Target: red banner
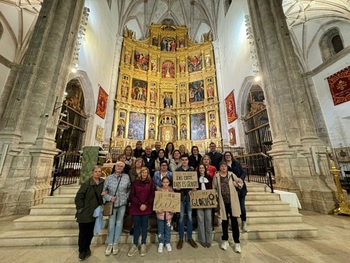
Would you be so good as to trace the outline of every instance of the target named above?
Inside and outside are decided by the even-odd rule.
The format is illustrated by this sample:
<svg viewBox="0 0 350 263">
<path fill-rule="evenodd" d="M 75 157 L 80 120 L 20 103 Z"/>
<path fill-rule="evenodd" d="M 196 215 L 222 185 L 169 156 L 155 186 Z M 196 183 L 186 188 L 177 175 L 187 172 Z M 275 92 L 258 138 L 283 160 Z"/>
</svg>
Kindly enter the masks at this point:
<svg viewBox="0 0 350 263">
<path fill-rule="evenodd" d="M 236 145 L 236 138 L 235 129 L 233 128 L 231 128 L 228 130 L 229 134 L 229 144 L 233 146 L 234 145 Z"/>
<path fill-rule="evenodd" d="M 107 107 L 108 95 L 104 89 L 100 86 L 99 89 L 98 99 L 97 103 L 96 114 L 103 119 L 105 118 L 106 112 Z"/>
<path fill-rule="evenodd" d="M 334 104 L 335 105 L 337 105 L 345 102 L 350 101 L 350 67 L 348 67 L 334 74 L 327 78 L 332 96 Z"/>
<path fill-rule="evenodd" d="M 235 103 L 234 95 L 233 90 L 225 99 L 226 109 L 227 113 L 228 123 L 231 123 L 237 119 L 237 117 Z"/>
</svg>

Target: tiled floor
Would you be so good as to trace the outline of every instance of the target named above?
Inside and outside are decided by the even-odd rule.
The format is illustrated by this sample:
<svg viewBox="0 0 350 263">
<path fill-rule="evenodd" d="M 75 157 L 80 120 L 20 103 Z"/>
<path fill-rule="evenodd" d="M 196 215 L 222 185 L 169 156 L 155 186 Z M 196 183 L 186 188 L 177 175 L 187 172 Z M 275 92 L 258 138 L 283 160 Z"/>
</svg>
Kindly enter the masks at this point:
<svg viewBox="0 0 350 263">
<path fill-rule="evenodd" d="M 319 263 L 323 262 L 327 263 L 350 262 L 350 216 L 346 216 L 324 215 L 305 211 L 300 211 L 304 216 L 304 222 L 313 225 L 319 229 L 319 234 L 317 238 L 303 239 L 287 239 L 261 240 L 242 240 L 242 253 L 238 254 L 234 253 L 232 246 L 226 251 L 220 250 L 218 243 L 214 242 L 210 249 L 201 247 L 194 249 L 186 243 L 181 251 L 175 249 L 176 244 L 173 244 L 174 251 L 170 253 L 157 254 L 157 244 L 147 244 L 147 256 L 141 257 L 137 254 L 130 258 L 126 255 L 130 245 L 123 245 L 118 255 L 106 257 L 104 254 L 105 246 L 96 246 L 92 247 L 92 256 L 83 262 L 175 262 L 197 262 L 204 263 L 211 262 L 215 263 L 226 262 L 236 262 L 249 263 L 264 262 L 268 263 L 279 262 L 303 263 L 315 262 Z M 48 246 L 44 247 L 0 247 L 0 261 L 5 263 L 12 262 L 78 262 L 77 246 Z M 0 232 L 6 231 L 12 229 L 12 220 L 16 217 L 8 217 L 6 218 L 0 218 Z"/>
</svg>

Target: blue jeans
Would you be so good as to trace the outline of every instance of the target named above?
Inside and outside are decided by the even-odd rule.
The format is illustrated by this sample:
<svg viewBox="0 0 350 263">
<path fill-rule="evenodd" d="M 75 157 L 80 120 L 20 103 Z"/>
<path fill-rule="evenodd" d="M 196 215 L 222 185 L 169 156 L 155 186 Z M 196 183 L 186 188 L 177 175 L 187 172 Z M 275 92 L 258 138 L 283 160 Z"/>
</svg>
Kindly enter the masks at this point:
<svg viewBox="0 0 350 263">
<path fill-rule="evenodd" d="M 126 208 L 126 206 L 121 206 L 117 208 L 114 207 L 113 210 L 113 214 L 109 217 L 108 234 L 108 244 L 118 243 L 120 238 L 121 233 L 123 228 L 123 220 Z"/>
<path fill-rule="evenodd" d="M 141 244 L 145 244 L 146 243 L 148 228 L 149 215 L 140 215 L 136 216 L 137 215 L 133 216 L 134 223 L 134 227 L 133 244 L 136 246 L 138 246 L 138 239 L 139 241 L 140 231 L 141 233 Z"/>
<path fill-rule="evenodd" d="M 246 215 L 245 200 L 246 196 L 245 195 L 241 197 L 239 197 L 241 212 L 241 216 L 240 216 L 242 221 L 246 221 Z"/>
<path fill-rule="evenodd" d="M 192 208 L 191 210 L 189 195 L 185 195 L 187 196 L 184 196 L 182 201 L 181 202 L 180 214 L 179 225 L 179 240 L 183 240 L 184 234 L 184 216 L 186 211 L 187 217 L 187 239 L 192 239 Z"/>
<path fill-rule="evenodd" d="M 161 243 L 166 244 L 170 243 L 171 233 L 170 235 L 171 229 L 171 225 L 166 222 L 168 221 L 165 220 L 157 219 L 158 233 L 158 241 L 160 245 Z"/>
</svg>

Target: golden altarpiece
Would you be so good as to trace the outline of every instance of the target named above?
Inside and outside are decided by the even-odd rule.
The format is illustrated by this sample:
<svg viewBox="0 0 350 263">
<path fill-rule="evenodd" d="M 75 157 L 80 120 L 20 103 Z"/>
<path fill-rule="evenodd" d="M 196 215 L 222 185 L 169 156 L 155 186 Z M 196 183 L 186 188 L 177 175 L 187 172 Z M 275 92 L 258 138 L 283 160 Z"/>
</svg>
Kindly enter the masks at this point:
<svg viewBox="0 0 350 263">
<path fill-rule="evenodd" d="M 188 37 L 188 28 L 181 26 L 157 25 L 150 25 L 150 37 L 141 41 L 135 41 L 133 32 L 127 29 L 124 30 L 124 39 L 121 57 L 117 92 L 116 97 L 114 123 L 111 148 L 119 152 L 127 145 L 135 146 L 136 140 L 146 141 L 144 145 L 152 145 L 159 140 L 164 148 L 167 142 L 173 142 L 176 148 L 183 143 L 188 150 L 193 145 L 197 145 L 204 152 L 212 141 L 221 146 L 221 139 L 219 107 L 215 74 L 215 65 L 213 57 L 213 52 L 210 33 L 204 35 L 205 41 L 201 43 L 194 43 Z"/>
</svg>

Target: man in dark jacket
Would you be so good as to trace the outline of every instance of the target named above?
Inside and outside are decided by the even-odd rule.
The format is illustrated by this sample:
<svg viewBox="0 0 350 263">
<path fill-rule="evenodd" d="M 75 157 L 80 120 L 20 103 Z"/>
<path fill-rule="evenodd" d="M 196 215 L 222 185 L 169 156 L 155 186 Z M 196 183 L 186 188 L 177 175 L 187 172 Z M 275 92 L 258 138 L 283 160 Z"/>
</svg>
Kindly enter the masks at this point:
<svg viewBox="0 0 350 263">
<path fill-rule="evenodd" d="M 137 141 L 136 143 L 136 147 L 133 151 L 134 157 L 137 158 L 142 157 L 144 155 L 145 151 L 142 147 L 142 141 Z"/>
<path fill-rule="evenodd" d="M 222 160 L 223 156 L 222 154 L 216 151 L 216 144 L 213 142 L 211 142 L 209 146 L 210 150 L 211 151 L 207 154 L 211 159 L 211 165 L 215 166 L 217 170 L 218 172 L 219 170 L 219 165 Z"/>
<path fill-rule="evenodd" d="M 101 171 L 101 167 L 95 166 L 92 172 L 92 176 L 86 181 L 82 184 L 76 195 L 75 199 L 75 203 L 77 212 L 76 215 L 76 219 L 79 224 L 79 237 L 78 241 L 79 249 L 79 260 L 84 260 L 91 255 L 90 245 L 93 237 L 93 233 L 95 222 L 95 218 L 93 215 L 94 211 L 97 207 L 103 203 L 101 194 L 103 189 L 104 180 L 100 178 L 102 173 Z"/>
</svg>

